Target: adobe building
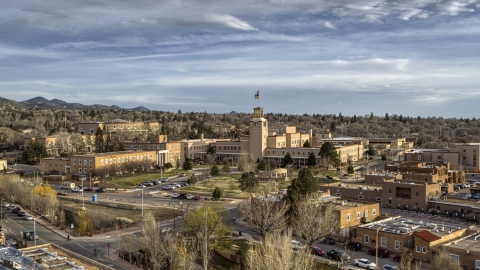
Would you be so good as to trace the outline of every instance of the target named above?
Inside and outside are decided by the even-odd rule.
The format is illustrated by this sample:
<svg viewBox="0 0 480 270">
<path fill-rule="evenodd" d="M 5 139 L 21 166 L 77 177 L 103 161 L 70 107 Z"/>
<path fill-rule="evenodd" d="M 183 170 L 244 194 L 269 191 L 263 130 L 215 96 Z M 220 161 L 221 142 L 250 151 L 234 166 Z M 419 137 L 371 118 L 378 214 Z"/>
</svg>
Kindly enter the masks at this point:
<svg viewBox="0 0 480 270">
<path fill-rule="evenodd" d="M 109 122 L 92 122 L 78 123 L 78 132 L 83 135 L 95 135 L 99 127 L 102 129 L 104 135 L 110 133 L 114 133 L 120 130 L 127 131 L 158 131 L 159 127 L 159 121 L 137 122 L 130 122 L 125 120 L 119 119 L 115 119 Z"/>
<path fill-rule="evenodd" d="M 433 252 L 434 254 L 438 249 L 443 249 L 450 255 L 451 259 L 457 262 L 466 269 L 480 269 L 480 234 L 478 231 L 459 239 L 451 241 L 440 246 L 436 248 Z"/>
<path fill-rule="evenodd" d="M 375 247 L 378 235 L 378 247 L 388 248 L 391 253 L 396 254 L 408 253 L 412 254 L 414 258 L 421 259 L 432 259 L 432 250 L 442 244 L 452 240 L 461 238 L 468 234 L 467 228 L 463 227 L 413 220 L 406 218 L 396 217 L 392 217 L 386 219 L 358 226 L 353 231 L 352 241 L 357 241 L 368 247 Z"/>
<path fill-rule="evenodd" d="M 450 163 L 446 162 L 435 162 L 413 161 L 408 161 L 400 163 L 392 164 L 386 164 L 384 169 L 388 172 L 396 172 L 402 174 L 402 179 L 410 181 L 417 181 L 437 183 L 463 183 L 465 180 L 465 175 L 464 171 L 456 170 L 452 170 L 450 167 Z"/>
<path fill-rule="evenodd" d="M 330 203 L 334 203 L 338 213 L 339 227 L 335 234 L 344 237 L 343 241 L 352 236 L 353 229 L 362 224 L 369 223 L 378 219 L 380 215 L 379 205 L 378 203 L 364 202 L 360 202 L 341 200 L 337 200 Z"/>
<path fill-rule="evenodd" d="M 129 161 L 140 162 L 148 162 L 152 164 L 157 164 L 157 152 L 152 150 L 149 151 L 122 151 L 118 152 L 96 153 L 84 155 L 73 155 L 67 158 L 58 157 L 52 158 L 42 158 L 41 162 L 46 171 L 56 171 L 67 174 L 96 175 L 101 172 L 98 171 L 109 166 L 116 166 L 118 172 L 127 171 L 126 167 Z"/>
<path fill-rule="evenodd" d="M 405 160 L 412 161 L 441 162 L 446 162 L 450 163 L 453 168 L 457 170 L 464 170 L 468 172 L 480 172 L 480 164 L 478 159 L 480 150 L 480 143 L 460 143 L 453 146 L 454 147 L 439 149 L 415 149 L 411 151 L 405 153 Z"/>
<path fill-rule="evenodd" d="M 168 141 L 167 135 L 150 134 L 148 141 L 127 141 L 121 142 L 124 146 L 126 150 L 140 151 L 144 151 L 153 150 L 157 151 L 158 161 L 158 165 L 162 166 L 166 163 L 171 163 L 175 167 L 177 163 L 182 164 L 184 159 L 184 155 L 182 155 L 182 142 L 176 141 Z"/>
</svg>

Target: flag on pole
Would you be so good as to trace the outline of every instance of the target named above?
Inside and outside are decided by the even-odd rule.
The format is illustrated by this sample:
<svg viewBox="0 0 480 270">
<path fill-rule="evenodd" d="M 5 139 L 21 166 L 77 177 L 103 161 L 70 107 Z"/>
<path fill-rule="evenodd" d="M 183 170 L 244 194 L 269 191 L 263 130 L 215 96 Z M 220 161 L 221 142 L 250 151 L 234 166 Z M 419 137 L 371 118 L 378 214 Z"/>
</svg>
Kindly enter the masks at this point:
<svg viewBox="0 0 480 270">
<path fill-rule="evenodd" d="M 255 94 L 255 99 L 259 99 L 259 92 L 258 90 Z"/>
</svg>

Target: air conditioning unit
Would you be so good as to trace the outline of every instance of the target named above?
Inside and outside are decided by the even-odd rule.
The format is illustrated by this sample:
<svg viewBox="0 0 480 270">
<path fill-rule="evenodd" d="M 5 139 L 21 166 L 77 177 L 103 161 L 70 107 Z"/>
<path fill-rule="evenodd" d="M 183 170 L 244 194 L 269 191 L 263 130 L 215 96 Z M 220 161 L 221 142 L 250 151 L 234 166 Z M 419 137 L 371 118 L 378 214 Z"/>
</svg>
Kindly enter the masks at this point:
<svg viewBox="0 0 480 270">
<path fill-rule="evenodd" d="M 372 221 L 370 217 L 362 217 L 361 220 L 362 223 L 368 223 Z"/>
</svg>

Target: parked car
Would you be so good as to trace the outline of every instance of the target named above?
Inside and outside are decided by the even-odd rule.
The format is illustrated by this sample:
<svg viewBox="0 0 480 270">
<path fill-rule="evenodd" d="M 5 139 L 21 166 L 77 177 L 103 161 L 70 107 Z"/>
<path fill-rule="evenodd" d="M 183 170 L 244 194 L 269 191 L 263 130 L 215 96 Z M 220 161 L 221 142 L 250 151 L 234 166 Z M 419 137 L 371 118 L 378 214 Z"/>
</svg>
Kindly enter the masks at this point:
<svg viewBox="0 0 480 270">
<path fill-rule="evenodd" d="M 476 193 L 473 197 L 473 199 L 480 199 L 480 193 Z"/>
<path fill-rule="evenodd" d="M 97 189 L 96 188 L 96 192 L 100 193 L 104 193 L 107 192 L 106 188 L 102 187 L 101 187 Z"/>
<path fill-rule="evenodd" d="M 161 229 L 161 233 L 165 233 L 170 232 L 173 230 L 169 227 L 165 227 Z"/>
<path fill-rule="evenodd" d="M 22 237 L 27 240 L 31 241 L 37 239 L 38 239 L 38 235 L 33 232 L 35 231 L 31 230 L 26 230 L 28 231 L 23 231 L 22 233 Z"/>
<path fill-rule="evenodd" d="M 386 265 L 383 265 L 382 270 L 399 270 L 397 266 L 392 265 L 388 264 L 384 264 Z"/>
<path fill-rule="evenodd" d="M 159 178 L 161 182 L 168 182 L 168 178 L 164 177 L 163 178 Z"/>
<path fill-rule="evenodd" d="M 2 213 L 1 217 L 2 219 L 6 219 L 8 217 L 6 213 Z"/>
<path fill-rule="evenodd" d="M 179 198 L 180 195 L 177 193 L 173 193 L 172 196 L 172 198 Z"/>
<path fill-rule="evenodd" d="M 12 213 L 17 213 L 22 210 L 21 209 L 21 208 L 17 206 L 18 207 L 16 207 L 12 209 Z"/>
<path fill-rule="evenodd" d="M 8 210 L 14 210 L 12 209 L 16 208 L 16 206 L 12 204 L 8 206 L 7 209 Z"/>
<path fill-rule="evenodd" d="M 34 218 L 30 215 L 25 215 L 24 218 L 26 220 L 32 221 L 33 219 Z"/>
<path fill-rule="evenodd" d="M 147 187 L 153 186 L 154 184 L 153 183 L 149 181 L 146 181 L 142 183 L 141 184 Z"/>
<path fill-rule="evenodd" d="M 312 254 L 318 256 L 322 256 L 324 253 L 324 251 L 318 247 L 316 246 L 312 246 L 310 247 L 311 253 Z"/>
<path fill-rule="evenodd" d="M 179 195 L 179 199 L 187 199 L 187 197 L 185 193 L 180 193 Z"/>
<path fill-rule="evenodd" d="M 137 190 L 138 189 L 142 189 L 147 187 L 146 186 L 142 184 L 140 184 L 136 185 Z"/>
<path fill-rule="evenodd" d="M 343 251 L 339 250 L 331 250 L 327 252 L 327 254 L 328 258 L 333 259 L 339 261 L 348 261 L 352 258 L 350 256 Z"/>
<path fill-rule="evenodd" d="M 7 207 L 8 208 L 11 204 L 7 202 L 3 202 L 2 205 L 2 207 Z"/>
<path fill-rule="evenodd" d="M 181 173 L 179 176 L 179 177 L 183 177 L 187 175 L 185 173 Z"/>
<path fill-rule="evenodd" d="M 202 198 L 198 195 L 195 195 L 193 198 L 193 200 L 199 200 Z"/>
<path fill-rule="evenodd" d="M 402 255 L 400 254 L 393 257 L 393 259 L 394 261 L 399 262 L 401 261 L 402 257 Z M 411 263 L 415 262 L 414 261 L 414 259 L 412 256 L 411 258 Z"/>
<path fill-rule="evenodd" d="M 367 259 L 361 258 L 362 259 L 357 259 L 354 261 L 354 265 L 360 267 L 368 269 L 376 269 L 376 264 Z"/>
<path fill-rule="evenodd" d="M 292 248 L 296 250 L 300 249 L 304 249 L 306 248 L 305 244 L 304 244 L 297 240 L 291 240 Z"/>
<path fill-rule="evenodd" d="M 193 199 L 194 196 L 190 194 L 187 194 L 186 197 L 186 199 L 190 200 Z"/>
<path fill-rule="evenodd" d="M 152 182 L 154 183 L 152 184 L 157 185 L 161 183 L 161 181 L 162 180 L 158 179 Z"/>
<path fill-rule="evenodd" d="M 331 245 L 335 244 L 335 240 L 333 238 L 329 237 L 325 237 L 322 241 L 323 244 Z"/>
<path fill-rule="evenodd" d="M 172 186 L 170 185 L 165 185 L 167 186 L 163 186 L 162 189 L 165 190 L 171 190 L 172 188 Z"/>
<path fill-rule="evenodd" d="M 181 186 L 181 185 L 177 183 L 174 183 L 171 185 L 177 187 L 175 188 L 180 188 Z"/>
<path fill-rule="evenodd" d="M 17 214 L 19 216 L 24 216 L 27 214 L 23 211 L 18 211 Z"/>
<path fill-rule="evenodd" d="M 362 249 L 363 247 L 363 245 L 361 243 L 357 242 L 351 242 L 347 243 L 347 248 L 351 250 L 358 251 Z"/>
<path fill-rule="evenodd" d="M 180 185 L 181 185 L 181 187 L 187 186 L 190 185 L 186 182 L 182 181 Z"/>
<path fill-rule="evenodd" d="M 80 192 L 83 190 L 81 188 L 77 186 L 77 187 L 74 188 L 70 191 L 75 192 Z"/>
<path fill-rule="evenodd" d="M 88 187 L 84 188 L 84 191 L 94 191 L 94 188 L 92 187 Z"/>
<path fill-rule="evenodd" d="M 389 257 L 390 255 L 390 253 L 388 249 L 384 248 L 378 248 L 378 256 L 382 258 L 385 257 Z M 373 255 L 375 256 L 376 254 L 376 248 L 372 248 L 368 250 L 368 254 Z"/>
</svg>

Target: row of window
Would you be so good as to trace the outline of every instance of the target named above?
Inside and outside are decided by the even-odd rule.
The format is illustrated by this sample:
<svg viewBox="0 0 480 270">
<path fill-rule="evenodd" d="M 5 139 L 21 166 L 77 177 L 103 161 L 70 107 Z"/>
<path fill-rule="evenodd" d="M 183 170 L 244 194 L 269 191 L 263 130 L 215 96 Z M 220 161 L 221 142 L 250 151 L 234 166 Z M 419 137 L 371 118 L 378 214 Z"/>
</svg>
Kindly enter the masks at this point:
<svg viewBox="0 0 480 270">
<path fill-rule="evenodd" d="M 367 217 L 368 217 L 369 213 L 368 209 L 367 211 L 366 209 L 363 213 L 364 216 Z M 346 220 L 349 221 L 350 221 L 351 217 L 351 215 L 349 214 L 346 215 Z M 361 216 L 361 212 L 357 212 L 357 218 L 358 220 Z M 376 215 L 376 209 L 372 209 L 372 215 Z"/>
<path fill-rule="evenodd" d="M 87 172 L 87 168 L 84 168 L 83 171 L 84 172 L 82 172 L 82 168 L 79 168 L 79 173 L 81 173 L 79 174 L 84 173 L 86 174 Z M 89 172 L 92 173 L 92 169 L 90 167 Z"/>
<path fill-rule="evenodd" d="M 134 160 L 132 161 L 147 159 L 153 159 L 153 154 L 149 154 L 151 155 L 139 155 L 135 156 L 123 157 L 122 158 L 118 157 L 118 163 L 121 163 L 130 161 Z M 108 164 L 113 164 L 117 163 L 117 158 L 109 158 L 111 159 L 106 158 L 106 159 L 100 159 L 101 165 Z"/>
<path fill-rule="evenodd" d="M 387 238 L 385 237 L 381 237 L 380 240 L 380 246 L 386 247 L 387 245 Z M 394 249 L 399 250 L 400 248 L 400 241 L 396 240 L 394 242 Z M 364 243 L 369 244 L 369 235 L 364 235 Z M 410 244 L 412 240 L 409 240 L 409 244 Z"/>
<path fill-rule="evenodd" d="M 78 165 L 87 165 L 87 160 L 83 160 L 83 162 L 82 164 L 82 160 L 79 159 L 78 161 Z M 77 165 L 77 160 L 75 159 L 73 159 L 73 165 Z M 93 162 L 92 160 L 89 160 L 88 165 L 90 165 L 91 166 Z"/>
<path fill-rule="evenodd" d="M 223 150 L 237 150 L 237 146 L 223 146 Z M 222 147 L 220 146 L 217 147 L 218 150 L 222 150 Z M 238 150 L 241 150 L 241 148 L 242 147 L 238 146 Z"/>
</svg>

